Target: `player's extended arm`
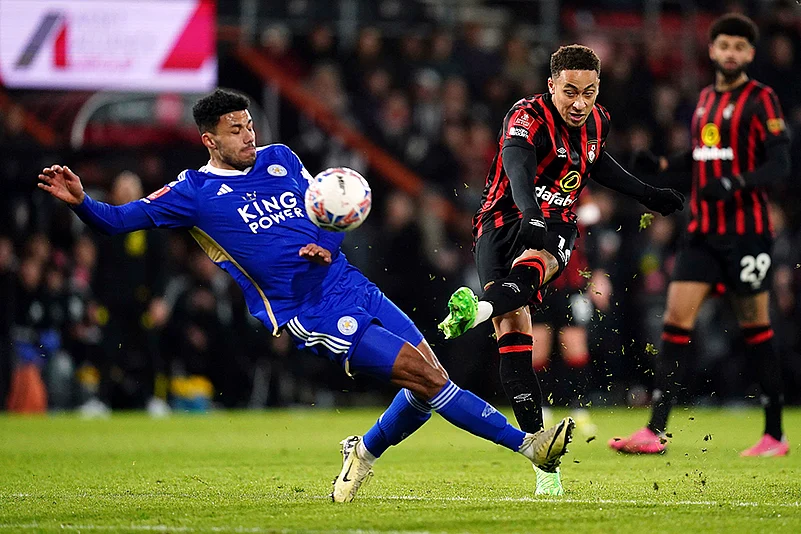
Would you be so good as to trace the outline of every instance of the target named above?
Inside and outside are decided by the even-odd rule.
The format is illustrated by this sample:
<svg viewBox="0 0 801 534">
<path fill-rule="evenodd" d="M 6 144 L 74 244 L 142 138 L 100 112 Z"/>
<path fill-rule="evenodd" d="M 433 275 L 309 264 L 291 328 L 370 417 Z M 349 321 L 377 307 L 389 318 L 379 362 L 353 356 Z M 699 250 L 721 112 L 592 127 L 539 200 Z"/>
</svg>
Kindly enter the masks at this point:
<svg viewBox="0 0 801 534">
<path fill-rule="evenodd" d="M 661 156 L 657 156 L 648 149 L 634 151 L 630 163 L 630 168 L 652 174 L 668 171 L 677 172 L 690 172 L 692 169 L 692 153 L 688 150 L 674 154 L 668 157 Z"/>
<path fill-rule="evenodd" d="M 135 201 L 117 206 L 97 201 L 85 194 L 84 202 L 76 206 L 71 206 L 76 215 L 89 226 L 106 235 L 114 235 L 144 229 L 156 228 L 156 225 L 144 209 L 140 201 Z"/>
<path fill-rule="evenodd" d="M 66 202 L 81 219 L 89 226 L 105 234 L 112 235 L 156 226 L 138 201 L 116 206 L 96 201 L 85 194 L 79 177 L 67 167 L 55 165 L 43 170 L 39 177 L 40 182 L 38 186 L 60 200 Z"/>
<path fill-rule="evenodd" d="M 688 150 L 674 154 L 668 157 L 657 156 L 648 149 L 636 151 L 632 156 L 629 167 L 635 172 L 642 172 L 650 175 L 648 183 L 657 187 L 668 187 L 683 193 L 690 192 L 692 185 L 692 152 Z"/>
<path fill-rule="evenodd" d="M 536 152 L 534 150 L 513 145 L 506 145 L 502 152 L 504 170 L 509 179 L 514 202 L 523 215 L 518 237 L 521 243 L 530 249 L 540 250 L 544 248 L 547 228 L 542 211 L 535 196 L 534 185 L 536 176 L 537 164 Z"/>
<path fill-rule="evenodd" d="M 658 212 L 664 216 L 683 209 L 684 196 L 676 190 L 669 188 L 658 188 L 641 181 L 627 171 L 608 153 L 604 151 L 592 174 L 594 180 L 606 187 L 631 197 L 637 200 L 649 209 Z"/>
<path fill-rule="evenodd" d="M 744 173 L 741 177 L 746 187 L 752 187 L 769 185 L 785 178 L 790 175 L 791 169 L 791 162 L 790 147 L 789 143 L 775 143 L 767 146 L 766 151 L 766 159 L 764 163 L 753 171 Z"/>
<path fill-rule="evenodd" d="M 769 144 L 766 149 L 766 159 L 763 164 L 755 169 L 740 176 L 728 177 L 710 181 L 702 190 L 702 196 L 715 199 L 726 200 L 734 195 L 735 191 L 748 187 L 766 186 L 788 177 L 791 171 L 791 164 L 790 147 L 787 142 Z"/>
</svg>

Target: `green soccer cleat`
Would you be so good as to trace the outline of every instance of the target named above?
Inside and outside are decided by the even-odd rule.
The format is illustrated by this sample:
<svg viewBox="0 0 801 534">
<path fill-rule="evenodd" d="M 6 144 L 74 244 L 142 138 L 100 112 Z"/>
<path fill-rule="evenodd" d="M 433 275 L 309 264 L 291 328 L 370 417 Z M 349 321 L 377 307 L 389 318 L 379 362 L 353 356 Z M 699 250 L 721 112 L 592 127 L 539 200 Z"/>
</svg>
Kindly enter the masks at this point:
<svg viewBox="0 0 801 534">
<path fill-rule="evenodd" d="M 554 496 L 562 496 L 564 492 L 560 477 L 560 470 L 557 468 L 555 472 L 545 472 L 534 465 L 534 469 L 536 474 L 536 488 L 535 495 Z"/>
<path fill-rule="evenodd" d="M 453 293 L 448 302 L 449 313 L 445 319 L 438 325 L 439 330 L 444 334 L 445 339 L 453 339 L 463 334 L 474 325 L 478 309 L 478 298 L 469 287 L 461 287 Z"/>
</svg>

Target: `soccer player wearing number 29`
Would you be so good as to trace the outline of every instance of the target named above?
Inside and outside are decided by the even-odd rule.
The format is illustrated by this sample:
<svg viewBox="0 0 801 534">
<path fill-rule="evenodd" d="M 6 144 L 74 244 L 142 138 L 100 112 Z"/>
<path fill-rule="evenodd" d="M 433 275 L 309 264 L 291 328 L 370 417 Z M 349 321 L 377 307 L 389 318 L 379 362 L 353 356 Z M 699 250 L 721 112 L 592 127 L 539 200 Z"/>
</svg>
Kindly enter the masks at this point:
<svg viewBox="0 0 801 534">
<path fill-rule="evenodd" d="M 709 55 L 716 69 L 715 84 L 702 89 L 691 126 L 692 150 L 667 159 L 641 158 L 652 162 L 652 170 L 692 171 L 691 217 L 685 242 L 679 252 L 668 291 L 663 333 L 663 347 L 656 362 L 651 421 L 628 438 L 614 438 L 609 446 L 621 452 L 638 454 L 659 453 L 665 449 L 664 433 L 672 404 L 691 367 L 692 330 L 702 303 L 718 284 L 724 284 L 733 295 L 732 300 L 749 355 L 756 361 L 765 414 L 765 429 L 762 438 L 752 447 L 742 452 L 742 456 L 784 456 L 790 448 L 782 432 L 781 416 L 783 400 L 780 359 L 773 343 L 769 314 L 768 284 L 770 277 L 772 235 L 765 186 L 790 174 L 789 140 L 778 99 L 770 88 L 748 77 L 745 70 L 754 58 L 758 30 L 754 22 L 742 15 L 732 14 L 721 17 L 711 25 L 709 33 Z"/>
<path fill-rule="evenodd" d="M 80 178 L 67 167 L 56 165 L 46 168 L 39 176 L 39 187 L 68 204 L 81 219 L 96 230 L 110 234 L 153 228 L 186 228 L 213 261 L 232 276 L 244 292 L 249 310 L 276 335 L 285 327 L 298 346 L 335 361 L 348 373 L 363 372 L 403 388 L 368 433 L 342 440 L 343 467 L 336 478 L 331 498 L 337 502 L 351 502 L 364 481 L 372 474 L 372 464 L 390 445 L 396 445 L 423 425 L 434 410 L 453 425 L 526 456 L 538 469 L 555 470 L 571 438 L 572 422 L 567 418 L 548 430 L 527 433 L 517 429 L 488 403 L 451 382 L 427 342 L 412 321 L 346 260 L 340 249 L 342 235 L 321 230 L 307 218 L 303 205 L 310 176 L 297 156 L 286 146 L 277 144 L 257 148 L 247 97 L 219 90 L 195 103 L 193 115 L 211 159 L 202 169 L 182 171 L 178 178 L 146 198 L 116 207 L 94 200 L 84 193 Z"/>
<path fill-rule="evenodd" d="M 540 302 L 539 289 L 564 272 L 577 236 L 576 215 L 573 208 L 580 193 L 590 178 L 604 186 L 634 198 L 650 209 L 666 215 L 682 209 L 684 197 L 674 190 L 656 188 L 642 182 L 627 172 L 604 149 L 610 127 L 610 115 L 596 100 L 599 92 L 600 60 L 592 49 L 578 45 L 560 47 L 551 57 L 548 93 L 519 100 L 506 115 L 499 137 L 498 150 L 487 178 L 480 207 L 473 220 L 476 265 L 484 293 L 480 300 L 466 287 L 458 289 L 449 300 L 449 314 L 439 326 L 447 338 L 452 338 L 492 317 L 499 346 L 501 381 L 521 429 L 532 433 L 542 428 L 542 394 L 532 366 L 532 326 L 527 304 Z M 537 472 L 539 494 L 561 495 L 563 491 L 559 473 Z"/>
</svg>

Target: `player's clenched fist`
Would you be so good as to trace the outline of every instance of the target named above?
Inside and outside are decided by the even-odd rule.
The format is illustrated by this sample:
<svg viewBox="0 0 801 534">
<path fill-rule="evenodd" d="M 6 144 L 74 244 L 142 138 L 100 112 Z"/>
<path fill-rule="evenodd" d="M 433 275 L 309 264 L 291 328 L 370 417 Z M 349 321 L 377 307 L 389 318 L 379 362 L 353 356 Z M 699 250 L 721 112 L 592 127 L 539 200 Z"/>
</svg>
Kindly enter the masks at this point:
<svg viewBox="0 0 801 534">
<path fill-rule="evenodd" d="M 522 244 L 528 249 L 541 250 L 545 248 L 545 240 L 547 233 L 547 226 L 540 209 L 528 209 L 524 211 L 517 239 Z"/>
<path fill-rule="evenodd" d="M 58 165 L 53 166 L 43 169 L 42 173 L 38 175 L 39 182 L 38 187 L 46 191 L 56 198 L 72 205 L 79 205 L 84 199 L 84 193 L 80 178 L 67 167 Z"/>
</svg>

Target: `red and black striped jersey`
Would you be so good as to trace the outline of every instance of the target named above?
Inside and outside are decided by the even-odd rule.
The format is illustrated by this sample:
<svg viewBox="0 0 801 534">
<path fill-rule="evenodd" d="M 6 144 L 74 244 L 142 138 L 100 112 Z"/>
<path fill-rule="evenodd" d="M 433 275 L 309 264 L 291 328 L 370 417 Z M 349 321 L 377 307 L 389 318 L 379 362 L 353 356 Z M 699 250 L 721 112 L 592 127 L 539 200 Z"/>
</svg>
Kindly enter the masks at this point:
<svg viewBox="0 0 801 534">
<path fill-rule="evenodd" d="M 576 218 L 573 207 L 590 174 L 595 163 L 599 161 L 610 129 L 610 118 L 608 112 L 600 105 L 596 103 L 585 124 L 577 128 L 568 127 L 552 103 L 551 94 L 540 94 L 519 100 L 510 110 L 505 117 L 499 134 L 497 151 L 488 174 L 482 196 L 480 207 L 473 218 L 473 234 L 476 239 L 486 231 L 504 226 L 517 220 L 522 216 L 513 199 L 509 180 L 503 167 L 503 148 L 510 145 L 521 146 L 536 151 L 537 166 L 534 183 L 534 190 L 546 221 L 575 222 Z"/>
<path fill-rule="evenodd" d="M 765 161 L 767 145 L 778 142 L 787 142 L 789 138 L 778 99 L 772 89 L 754 80 L 750 80 L 734 90 L 721 92 L 709 85 L 701 92 L 691 125 L 693 170 L 692 176 L 691 215 L 688 231 L 693 233 L 727 235 L 762 234 L 773 232 L 767 204 L 765 187 L 746 187 L 737 191 L 730 200 L 705 200 L 699 193 L 711 180 L 742 175 L 759 167 Z"/>
</svg>

